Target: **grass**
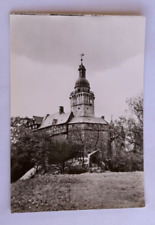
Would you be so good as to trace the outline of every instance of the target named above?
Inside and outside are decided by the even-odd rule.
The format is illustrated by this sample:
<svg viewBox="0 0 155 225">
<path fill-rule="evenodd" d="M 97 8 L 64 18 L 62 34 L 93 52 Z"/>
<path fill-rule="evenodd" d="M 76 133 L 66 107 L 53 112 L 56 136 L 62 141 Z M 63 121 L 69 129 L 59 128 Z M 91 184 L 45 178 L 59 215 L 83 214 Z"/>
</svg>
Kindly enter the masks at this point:
<svg viewBox="0 0 155 225">
<path fill-rule="evenodd" d="M 23 181 L 18 181 L 15 183 L 11 184 L 11 208 L 12 212 L 34 212 L 45 211 L 68 210 L 97 209 L 118 208 L 144 207 L 143 172 L 134 172 L 114 173 L 109 172 L 105 173 L 88 173 L 76 175 L 52 175 L 47 174 L 43 175 Z"/>
</svg>

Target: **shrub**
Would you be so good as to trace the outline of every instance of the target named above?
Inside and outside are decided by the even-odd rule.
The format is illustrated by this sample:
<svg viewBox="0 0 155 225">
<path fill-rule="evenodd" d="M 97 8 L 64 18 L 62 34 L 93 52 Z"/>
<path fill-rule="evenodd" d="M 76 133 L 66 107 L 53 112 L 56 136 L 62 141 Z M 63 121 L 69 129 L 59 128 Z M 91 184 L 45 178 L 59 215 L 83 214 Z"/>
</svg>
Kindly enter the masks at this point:
<svg viewBox="0 0 155 225">
<path fill-rule="evenodd" d="M 12 155 L 11 160 L 11 183 L 16 181 L 21 177 L 29 170 L 35 165 L 29 160 L 27 160 L 29 159 L 25 157 L 21 157 L 21 155 L 14 157 Z"/>
<path fill-rule="evenodd" d="M 77 166 L 71 166 L 66 169 L 65 172 L 69 174 L 79 174 L 83 173 L 88 172 L 88 169 L 80 165 L 75 165 Z"/>
<path fill-rule="evenodd" d="M 113 158 L 106 162 L 106 164 L 109 170 L 115 172 L 126 172 L 139 171 L 143 171 L 143 155 L 132 151 L 131 152 L 127 152 L 122 155 L 113 157 Z"/>
</svg>

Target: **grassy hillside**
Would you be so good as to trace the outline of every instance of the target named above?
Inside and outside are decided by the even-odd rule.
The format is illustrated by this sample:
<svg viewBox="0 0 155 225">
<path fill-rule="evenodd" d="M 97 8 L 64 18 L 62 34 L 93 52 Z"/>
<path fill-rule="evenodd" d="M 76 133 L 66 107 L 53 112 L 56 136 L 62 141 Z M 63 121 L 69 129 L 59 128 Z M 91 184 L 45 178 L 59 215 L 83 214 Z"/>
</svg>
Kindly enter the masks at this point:
<svg viewBox="0 0 155 225">
<path fill-rule="evenodd" d="M 131 207 L 143 207 L 144 205 L 143 173 L 144 172 L 112 173 L 108 172 L 106 173 L 99 173 L 101 174 L 94 173 L 92 174 L 88 173 L 77 175 L 51 175 L 47 174 L 23 181 L 18 181 L 11 185 L 11 206 L 12 212 L 29 212 L 44 211 L 67 210 L 90 209 L 95 209 Z"/>
</svg>

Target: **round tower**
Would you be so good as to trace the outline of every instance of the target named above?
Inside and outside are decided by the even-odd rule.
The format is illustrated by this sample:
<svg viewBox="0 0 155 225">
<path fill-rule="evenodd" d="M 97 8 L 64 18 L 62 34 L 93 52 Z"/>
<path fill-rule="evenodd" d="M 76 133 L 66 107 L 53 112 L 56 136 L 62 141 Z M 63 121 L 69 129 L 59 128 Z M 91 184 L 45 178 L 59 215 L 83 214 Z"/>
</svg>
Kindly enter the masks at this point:
<svg viewBox="0 0 155 225">
<path fill-rule="evenodd" d="M 81 57 L 81 63 L 78 70 L 79 72 L 79 77 L 77 81 L 75 83 L 74 91 L 70 94 L 71 110 L 73 112 L 74 116 L 94 116 L 94 101 L 95 97 L 93 92 L 90 91 L 90 85 L 87 79 L 86 78 L 86 69 L 84 65 L 83 64 L 83 60 Z M 84 54 L 80 55 L 83 56 L 83 55 Z"/>
</svg>

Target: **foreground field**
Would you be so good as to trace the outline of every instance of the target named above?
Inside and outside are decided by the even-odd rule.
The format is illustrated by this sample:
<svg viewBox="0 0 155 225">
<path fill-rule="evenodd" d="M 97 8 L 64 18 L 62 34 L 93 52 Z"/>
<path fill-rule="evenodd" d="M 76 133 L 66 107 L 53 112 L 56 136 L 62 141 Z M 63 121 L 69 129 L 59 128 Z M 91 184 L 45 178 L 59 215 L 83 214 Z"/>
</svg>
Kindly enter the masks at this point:
<svg viewBox="0 0 155 225">
<path fill-rule="evenodd" d="M 101 174 L 94 173 L 92 174 L 88 173 L 77 175 L 49 175 L 49 174 L 36 177 L 28 180 L 22 181 L 18 181 L 11 185 L 11 208 L 12 212 L 33 212 L 44 211 L 67 210 L 90 209 L 123 208 L 140 207 L 144 207 L 144 200 L 143 177 L 143 172 L 113 173 L 108 172 L 106 173 L 99 173 Z"/>
</svg>

